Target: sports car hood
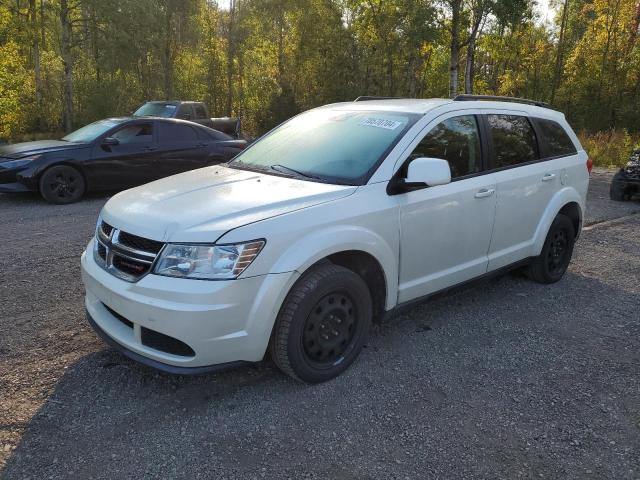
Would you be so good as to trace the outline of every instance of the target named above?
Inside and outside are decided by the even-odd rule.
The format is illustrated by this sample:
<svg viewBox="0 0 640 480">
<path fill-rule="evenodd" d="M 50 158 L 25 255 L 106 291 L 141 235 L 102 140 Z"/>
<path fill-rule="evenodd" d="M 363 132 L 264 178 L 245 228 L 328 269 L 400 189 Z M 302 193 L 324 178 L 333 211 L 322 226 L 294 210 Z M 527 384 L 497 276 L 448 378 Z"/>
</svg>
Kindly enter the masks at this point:
<svg viewBox="0 0 640 480">
<path fill-rule="evenodd" d="M 74 149 L 83 147 L 82 144 L 68 142 L 57 140 L 44 140 L 40 141 L 36 141 L 19 143 L 0 146 L 0 161 L 2 161 L 2 157 L 13 159 L 18 159 L 23 157 L 64 150 Z"/>
<path fill-rule="evenodd" d="M 220 166 L 214 166 L 188 172 L 170 177 L 119 193 L 106 204 L 101 214 L 104 221 L 120 229 L 139 236 L 165 242 L 213 242 L 229 230 L 251 223 L 345 197 L 356 191 L 357 187 L 326 184 L 238 170 Z"/>
</svg>

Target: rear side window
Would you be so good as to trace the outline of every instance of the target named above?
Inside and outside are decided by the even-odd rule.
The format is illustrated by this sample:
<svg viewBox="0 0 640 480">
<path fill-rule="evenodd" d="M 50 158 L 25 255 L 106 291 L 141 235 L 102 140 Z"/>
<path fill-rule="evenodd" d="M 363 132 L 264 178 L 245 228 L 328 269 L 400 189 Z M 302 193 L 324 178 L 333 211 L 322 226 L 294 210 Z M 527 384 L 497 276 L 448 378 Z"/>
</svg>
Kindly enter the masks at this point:
<svg viewBox="0 0 640 480">
<path fill-rule="evenodd" d="M 195 114 L 195 118 L 197 119 L 201 119 L 206 118 L 206 112 L 203 106 L 198 104 L 194 105 Z"/>
<path fill-rule="evenodd" d="M 494 148 L 495 154 L 495 168 L 499 168 L 511 166 L 539 159 L 539 157 L 535 133 L 528 119 L 524 116 L 510 115 L 487 115 L 487 119 Z"/>
<path fill-rule="evenodd" d="M 468 115 L 450 118 L 437 125 L 424 137 L 411 154 L 410 159 L 425 157 L 437 158 L 447 160 L 450 166 L 452 178 L 459 177 L 479 172 L 481 164 L 481 149 L 476 118 L 472 115 Z"/>
<path fill-rule="evenodd" d="M 196 131 L 188 125 L 163 123 L 160 135 L 160 141 L 173 143 L 178 142 L 192 142 L 197 140 L 198 138 Z"/>
<path fill-rule="evenodd" d="M 577 153 L 575 146 L 562 126 L 555 121 L 543 119 L 535 119 L 535 120 L 539 127 L 540 132 L 542 136 L 543 148 L 546 157 L 555 157 L 572 155 Z"/>
</svg>

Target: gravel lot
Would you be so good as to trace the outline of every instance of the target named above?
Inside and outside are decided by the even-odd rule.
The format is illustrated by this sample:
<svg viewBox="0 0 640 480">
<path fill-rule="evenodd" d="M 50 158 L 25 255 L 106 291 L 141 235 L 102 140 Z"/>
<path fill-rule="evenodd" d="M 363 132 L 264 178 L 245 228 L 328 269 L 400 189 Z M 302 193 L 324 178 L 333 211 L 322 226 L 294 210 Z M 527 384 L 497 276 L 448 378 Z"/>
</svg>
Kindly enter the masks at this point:
<svg viewBox="0 0 640 480">
<path fill-rule="evenodd" d="M 49 206 L 33 196 L 0 196 L 0 457 L 1 479 L 38 478 L 294 478 L 376 479 L 435 478 L 587 478 L 640 479 L 640 203 L 615 203 L 608 200 L 608 171 L 593 174 L 587 229 L 582 233 L 569 273 L 558 285 L 542 286 L 514 274 L 469 287 L 424 304 L 376 328 L 362 356 L 346 374 L 321 386 L 304 386 L 287 379 L 269 363 L 203 377 L 171 377 L 132 363 L 103 346 L 85 322 L 78 259 L 94 228 L 96 215 L 108 196 L 95 196 L 70 207 Z"/>
</svg>

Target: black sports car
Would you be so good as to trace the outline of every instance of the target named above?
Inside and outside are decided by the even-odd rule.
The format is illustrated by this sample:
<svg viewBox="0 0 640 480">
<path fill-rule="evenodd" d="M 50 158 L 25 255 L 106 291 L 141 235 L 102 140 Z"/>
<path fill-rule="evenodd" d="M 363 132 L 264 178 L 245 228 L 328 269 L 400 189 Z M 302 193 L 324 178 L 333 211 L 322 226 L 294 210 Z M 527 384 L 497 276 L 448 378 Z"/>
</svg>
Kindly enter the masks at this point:
<svg viewBox="0 0 640 480">
<path fill-rule="evenodd" d="M 0 146 L 0 192 L 38 191 L 46 201 L 57 203 L 71 203 L 80 199 L 86 191 L 104 190 L 128 188 L 171 175 L 230 160 L 246 146 L 246 141 L 237 139 L 216 130 L 184 120 L 155 118 L 112 118 L 98 121 L 81 128 L 58 140 L 36 141 Z"/>
</svg>

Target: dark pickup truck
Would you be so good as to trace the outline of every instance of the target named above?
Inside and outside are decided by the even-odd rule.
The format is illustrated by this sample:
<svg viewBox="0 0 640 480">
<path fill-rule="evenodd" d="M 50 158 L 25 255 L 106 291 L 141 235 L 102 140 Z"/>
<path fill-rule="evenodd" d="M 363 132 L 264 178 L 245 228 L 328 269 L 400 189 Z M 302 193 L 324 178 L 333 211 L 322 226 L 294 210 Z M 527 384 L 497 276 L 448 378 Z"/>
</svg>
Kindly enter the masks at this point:
<svg viewBox="0 0 640 480">
<path fill-rule="evenodd" d="M 187 101 L 149 101 L 144 104 L 133 113 L 133 117 L 153 117 L 176 118 L 191 121 L 225 133 L 235 138 L 240 138 L 240 120 L 236 118 L 223 117 L 219 118 L 210 118 L 207 107 L 203 102 Z"/>
</svg>

